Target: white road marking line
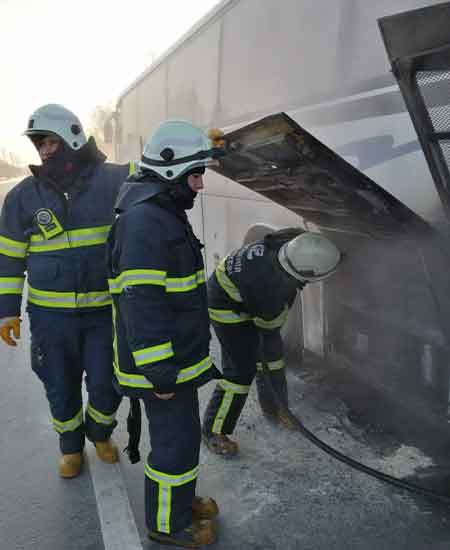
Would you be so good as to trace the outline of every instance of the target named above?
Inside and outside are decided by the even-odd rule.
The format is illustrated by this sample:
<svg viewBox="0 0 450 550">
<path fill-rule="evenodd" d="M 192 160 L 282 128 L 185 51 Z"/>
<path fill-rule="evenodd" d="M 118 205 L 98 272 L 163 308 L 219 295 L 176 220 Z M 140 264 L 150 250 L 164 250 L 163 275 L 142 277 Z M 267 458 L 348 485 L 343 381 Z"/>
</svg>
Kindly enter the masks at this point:
<svg viewBox="0 0 450 550">
<path fill-rule="evenodd" d="M 96 457 L 95 448 L 90 445 L 85 451 L 88 458 L 89 468 L 96 498 L 105 550 L 143 550 L 143 548 L 136 525 L 130 504 L 120 464 L 104 464 Z"/>
</svg>

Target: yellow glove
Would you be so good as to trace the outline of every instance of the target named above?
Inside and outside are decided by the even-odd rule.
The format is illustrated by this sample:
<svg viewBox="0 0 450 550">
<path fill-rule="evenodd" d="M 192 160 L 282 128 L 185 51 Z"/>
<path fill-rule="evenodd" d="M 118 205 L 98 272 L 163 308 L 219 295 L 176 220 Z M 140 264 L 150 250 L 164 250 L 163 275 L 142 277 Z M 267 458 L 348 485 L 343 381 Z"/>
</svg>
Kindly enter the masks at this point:
<svg viewBox="0 0 450 550">
<path fill-rule="evenodd" d="M 19 317 L 7 317 L 9 318 L 0 319 L 0 337 L 7 345 L 12 346 L 17 346 L 17 342 L 11 337 L 11 330 L 16 340 L 20 339 L 20 323 L 21 321 Z"/>
<path fill-rule="evenodd" d="M 208 131 L 208 137 L 211 141 L 214 148 L 224 148 L 225 146 L 224 132 L 218 128 L 213 128 Z"/>
</svg>

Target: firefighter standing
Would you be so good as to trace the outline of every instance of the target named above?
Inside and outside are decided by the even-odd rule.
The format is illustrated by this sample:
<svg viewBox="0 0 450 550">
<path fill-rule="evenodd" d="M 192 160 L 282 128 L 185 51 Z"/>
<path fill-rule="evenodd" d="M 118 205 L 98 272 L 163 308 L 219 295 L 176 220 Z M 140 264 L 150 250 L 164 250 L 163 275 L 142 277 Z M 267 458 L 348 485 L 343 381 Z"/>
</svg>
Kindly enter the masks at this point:
<svg viewBox="0 0 450 550">
<path fill-rule="evenodd" d="M 117 461 L 117 450 L 110 437 L 116 424 L 115 414 L 121 400 L 112 383 L 111 303 L 104 264 L 105 244 L 113 216 L 113 208 L 119 187 L 128 175 L 129 167 L 105 163 L 105 157 L 97 148 L 93 138 L 87 140 L 80 122 L 74 114 L 61 105 L 49 104 L 38 109 L 31 115 L 25 132 L 38 150 L 42 165 L 30 167 L 32 174 L 12 189 L 5 198 L 0 220 L 0 336 L 9 346 L 15 346 L 20 334 L 21 300 L 26 270 L 28 281 L 28 310 L 31 333 L 31 367 L 45 386 L 54 428 L 59 435 L 61 455 L 58 471 L 63 478 L 73 478 L 81 472 L 85 436 L 95 444 L 98 457 L 109 464 Z M 84 371 L 89 399 L 84 415 L 81 389 Z"/>
<path fill-rule="evenodd" d="M 233 432 L 245 403 L 252 381 L 256 374 L 258 396 L 262 410 L 265 415 L 288 425 L 287 419 L 283 418 L 261 374 L 256 371 L 262 369 L 260 343 L 262 333 L 264 359 L 270 371 L 271 383 L 284 405 L 288 406 L 288 398 L 283 356 L 283 347 L 280 329 L 286 320 L 297 293 L 306 283 L 323 280 L 334 272 L 341 258 L 340 252 L 327 238 L 317 233 L 303 232 L 292 239 L 292 231 L 286 230 L 268 236 L 263 240 L 249 244 L 231 253 L 220 263 L 208 281 L 209 312 L 215 332 L 221 345 L 223 370 L 223 379 L 219 380 L 205 412 L 202 431 L 204 440 L 208 448 L 215 453 L 229 458 L 238 452 L 238 444 L 227 436 Z"/>
<path fill-rule="evenodd" d="M 204 269 L 200 243 L 192 231 L 185 211 L 193 207 L 195 196 L 203 187 L 202 177 L 205 171 L 205 160 L 216 152 L 203 132 L 186 121 L 167 121 L 158 128 L 145 146 L 138 173 L 131 177 L 121 190 L 116 209 L 118 215 L 111 231 L 107 246 L 109 282 L 112 296 L 115 332 L 115 377 L 123 395 L 142 398 L 148 418 L 152 449 L 145 466 L 146 520 L 150 538 L 162 543 L 193 547 L 214 542 L 215 534 L 213 519 L 218 512 L 214 499 L 195 497 L 196 478 L 198 474 L 201 433 L 197 388 L 220 374 L 212 364 L 209 354 L 210 332 Z"/>
</svg>

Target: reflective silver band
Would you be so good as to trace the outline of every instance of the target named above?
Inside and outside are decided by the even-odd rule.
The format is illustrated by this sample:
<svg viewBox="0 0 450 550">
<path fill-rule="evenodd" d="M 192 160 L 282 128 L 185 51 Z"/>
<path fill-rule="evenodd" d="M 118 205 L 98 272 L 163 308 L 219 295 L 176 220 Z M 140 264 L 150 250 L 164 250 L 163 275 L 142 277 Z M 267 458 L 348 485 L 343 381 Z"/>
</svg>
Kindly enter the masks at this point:
<svg viewBox="0 0 450 550">
<path fill-rule="evenodd" d="M 145 470 L 145 474 L 152 480 L 158 483 L 163 483 L 172 486 L 180 486 L 195 480 L 197 478 L 199 471 L 199 466 L 197 466 L 193 469 L 189 471 L 182 474 L 177 475 L 171 474 L 166 474 L 162 472 L 156 470 L 152 468 L 146 463 Z"/>
</svg>

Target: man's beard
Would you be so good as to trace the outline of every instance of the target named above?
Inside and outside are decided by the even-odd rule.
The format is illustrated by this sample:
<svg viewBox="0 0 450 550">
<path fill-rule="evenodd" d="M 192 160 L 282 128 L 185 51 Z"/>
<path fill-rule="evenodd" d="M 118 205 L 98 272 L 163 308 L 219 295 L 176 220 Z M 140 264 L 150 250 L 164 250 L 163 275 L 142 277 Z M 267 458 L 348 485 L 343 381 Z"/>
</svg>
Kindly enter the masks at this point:
<svg viewBox="0 0 450 550">
<path fill-rule="evenodd" d="M 41 174 L 46 176 L 54 182 L 59 187 L 64 190 L 70 186 L 79 173 L 80 167 L 75 154 L 66 146 L 62 143 L 54 154 L 53 154 L 42 163 Z"/>
</svg>

